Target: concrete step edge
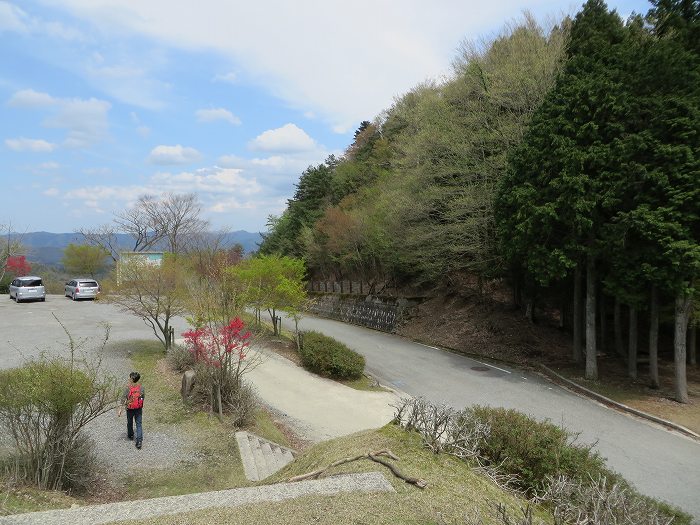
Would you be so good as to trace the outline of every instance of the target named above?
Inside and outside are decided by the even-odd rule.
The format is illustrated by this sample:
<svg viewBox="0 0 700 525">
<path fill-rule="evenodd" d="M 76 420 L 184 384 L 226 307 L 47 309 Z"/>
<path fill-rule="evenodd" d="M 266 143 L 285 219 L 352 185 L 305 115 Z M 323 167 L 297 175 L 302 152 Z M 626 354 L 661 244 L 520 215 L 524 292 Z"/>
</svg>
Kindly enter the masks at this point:
<svg viewBox="0 0 700 525">
<path fill-rule="evenodd" d="M 244 431 L 235 432 L 235 437 L 238 447 L 246 478 L 251 481 L 257 481 L 261 479 L 255 463 L 255 461 L 249 440 L 248 433 Z"/>
<path fill-rule="evenodd" d="M 88 506 L 67 509 L 19 514 L 0 517 L 0 525 L 98 525 L 121 521 L 139 520 L 212 508 L 224 508 L 263 502 L 277 502 L 312 494 L 329 495 L 344 492 L 394 492 L 393 487 L 380 471 L 366 473 L 340 475 L 317 480 L 309 480 L 293 483 L 284 483 L 203 493 L 199 493 Z"/>
</svg>

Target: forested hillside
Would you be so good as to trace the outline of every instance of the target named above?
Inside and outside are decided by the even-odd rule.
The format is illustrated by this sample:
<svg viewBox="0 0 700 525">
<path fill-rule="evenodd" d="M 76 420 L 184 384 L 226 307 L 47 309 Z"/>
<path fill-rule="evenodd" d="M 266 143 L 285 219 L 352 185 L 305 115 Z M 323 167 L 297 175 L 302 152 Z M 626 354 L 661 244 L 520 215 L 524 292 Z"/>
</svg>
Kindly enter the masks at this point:
<svg viewBox="0 0 700 525">
<path fill-rule="evenodd" d="M 467 275 L 481 290 L 483 283 L 498 281 L 512 288 L 514 301 L 532 321 L 536 311 L 555 308 L 573 339 L 571 359 L 584 365 L 587 379 L 597 378 L 597 343 L 610 325 L 616 351 L 627 359 L 629 377 L 637 377 L 640 332 L 648 333 L 649 383 L 658 387 L 658 338 L 660 322 L 673 331 L 677 401 L 687 402 L 686 359 L 695 360 L 695 308 L 700 270 L 700 2 L 696 0 L 652 0 L 649 12 L 624 21 L 600 0 L 589 0 L 575 16 L 546 29 L 528 17 L 508 27 L 492 42 L 462 45 L 448 80 L 420 84 L 371 122 L 363 121 L 345 155 L 308 168 L 300 177 L 296 192 L 282 216 L 272 217 L 260 251 L 304 257 L 310 277 L 361 280 L 372 286 L 386 282 L 435 289 L 464 282 Z M 686 347 L 686 334 L 691 334 L 691 352 Z"/>
</svg>

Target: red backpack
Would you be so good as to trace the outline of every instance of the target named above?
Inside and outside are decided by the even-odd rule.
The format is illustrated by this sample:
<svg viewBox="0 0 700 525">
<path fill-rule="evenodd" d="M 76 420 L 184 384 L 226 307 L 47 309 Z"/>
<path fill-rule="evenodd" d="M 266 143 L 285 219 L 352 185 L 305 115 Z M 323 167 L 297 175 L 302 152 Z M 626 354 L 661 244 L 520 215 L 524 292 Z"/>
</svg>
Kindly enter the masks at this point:
<svg viewBox="0 0 700 525">
<path fill-rule="evenodd" d="M 141 396 L 141 385 L 134 385 L 130 387 L 129 392 L 127 400 L 127 409 L 138 409 L 143 407 L 143 399 Z"/>
</svg>

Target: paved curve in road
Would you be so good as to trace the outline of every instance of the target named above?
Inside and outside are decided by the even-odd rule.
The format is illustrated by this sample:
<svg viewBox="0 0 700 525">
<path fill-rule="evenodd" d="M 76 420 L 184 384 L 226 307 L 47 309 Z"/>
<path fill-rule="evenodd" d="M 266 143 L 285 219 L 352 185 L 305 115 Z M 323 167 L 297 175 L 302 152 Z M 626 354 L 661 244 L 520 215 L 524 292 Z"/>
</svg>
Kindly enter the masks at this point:
<svg viewBox="0 0 700 525">
<path fill-rule="evenodd" d="M 446 403 L 458 408 L 474 404 L 497 406 L 516 409 L 540 419 L 546 418 L 571 430 L 581 433 L 579 440 L 586 443 L 597 443 L 597 450 L 607 458 L 610 466 L 621 473 L 643 493 L 665 500 L 682 508 L 700 520 L 700 443 L 605 407 L 588 399 L 582 398 L 535 375 L 505 366 L 486 365 L 487 371 L 474 370 L 474 366 L 484 368 L 484 363 L 446 351 L 422 345 L 401 337 L 335 321 L 306 316 L 300 323 L 300 329 L 319 331 L 337 339 L 365 356 L 368 372 L 384 383 L 414 396 L 422 396 L 434 402 Z M 292 325 L 292 321 L 286 320 L 286 327 Z"/>
</svg>

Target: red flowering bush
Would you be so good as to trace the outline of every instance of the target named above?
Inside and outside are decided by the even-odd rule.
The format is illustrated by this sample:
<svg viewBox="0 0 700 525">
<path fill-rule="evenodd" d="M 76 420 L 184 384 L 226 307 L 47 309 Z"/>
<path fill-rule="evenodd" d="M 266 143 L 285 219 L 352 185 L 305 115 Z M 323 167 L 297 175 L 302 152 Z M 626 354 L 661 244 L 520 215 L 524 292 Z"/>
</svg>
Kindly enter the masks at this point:
<svg viewBox="0 0 700 525">
<path fill-rule="evenodd" d="M 254 361 L 249 359 L 247 353 L 250 343 L 251 333 L 245 329 L 243 321 L 239 318 L 234 318 L 225 325 L 216 327 L 212 326 L 203 326 L 183 333 L 187 347 L 195 362 L 196 378 L 196 390 L 203 399 L 208 401 L 211 410 L 216 410 L 222 418 L 224 410 L 241 414 L 243 405 L 249 405 L 253 395 L 243 384 L 242 375 L 254 365 Z"/>
<path fill-rule="evenodd" d="M 16 276 L 26 275 L 31 272 L 31 266 L 26 260 L 26 256 L 11 256 L 7 258 L 5 267 L 6 271 Z"/>
</svg>

